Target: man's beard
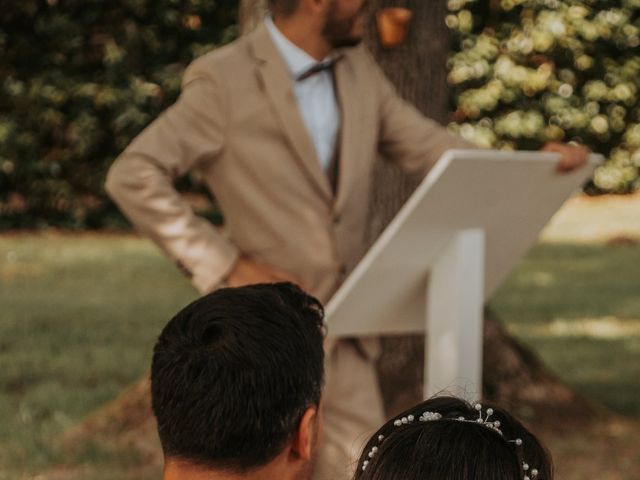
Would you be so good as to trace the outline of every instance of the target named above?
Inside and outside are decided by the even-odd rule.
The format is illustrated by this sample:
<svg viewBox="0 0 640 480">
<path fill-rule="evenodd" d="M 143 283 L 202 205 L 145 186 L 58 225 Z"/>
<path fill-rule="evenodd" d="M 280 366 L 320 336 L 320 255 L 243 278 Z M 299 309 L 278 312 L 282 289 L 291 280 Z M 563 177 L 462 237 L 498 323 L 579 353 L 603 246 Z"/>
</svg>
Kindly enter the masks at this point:
<svg viewBox="0 0 640 480">
<path fill-rule="evenodd" d="M 338 48 L 353 47 L 359 45 L 362 41 L 362 36 L 354 35 L 353 31 L 355 24 L 363 13 L 366 1 L 360 10 L 350 18 L 342 19 L 336 18 L 336 14 L 337 10 L 335 0 L 328 14 L 323 31 L 323 35 L 332 48 Z"/>
</svg>

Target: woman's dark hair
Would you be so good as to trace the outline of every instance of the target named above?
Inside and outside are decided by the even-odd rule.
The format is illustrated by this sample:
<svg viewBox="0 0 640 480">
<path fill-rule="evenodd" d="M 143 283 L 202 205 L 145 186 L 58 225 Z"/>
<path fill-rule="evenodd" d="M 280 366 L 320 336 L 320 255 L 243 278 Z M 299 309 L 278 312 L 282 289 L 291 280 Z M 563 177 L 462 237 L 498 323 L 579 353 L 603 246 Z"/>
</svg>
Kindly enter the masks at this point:
<svg viewBox="0 0 640 480">
<path fill-rule="evenodd" d="M 509 413 L 496 406 L 484 405 L 480 411 L 467 402 L 458 398 L 442 396 L 427 400 L 404 412 L 381 427 L 367 443 L 357 466 L 354 480 L 523 480 L 527 475 L 534 480 L 553 480 L 553 469 L 550 455 L 534 435 Z M 490 422 L 499 421 L 499 432 L 489 426 L 476 422 L 479 416 Z M 421 421 L 420 417 L 426 412 L 438 414 L 442 417 L 435 420 Z M 488 419 L 488 408 L 494 410 Z M 532 475 L 534 468 L 538 471 L 537 476 Z M 397 421 L 404 417 L 406 423 Z M 469 421 L 460 421 L 461 417 Z"/>
<path fill-rule="evenodd" d="M 324 374 L 323 326 L 323 307 L 318 301 L 292 284 L 282 283 L 220 289 L 195 301 L 176 314 L 163 330 L 154 349 L 151 371 L 152 407 L 157 420 L 159 436 L 166 456 L 178 458 L 208 467 L 242 472 L 265 464 L 277 455 L 295 432 L 306 408 L 319 405 Z"/>
</svg>

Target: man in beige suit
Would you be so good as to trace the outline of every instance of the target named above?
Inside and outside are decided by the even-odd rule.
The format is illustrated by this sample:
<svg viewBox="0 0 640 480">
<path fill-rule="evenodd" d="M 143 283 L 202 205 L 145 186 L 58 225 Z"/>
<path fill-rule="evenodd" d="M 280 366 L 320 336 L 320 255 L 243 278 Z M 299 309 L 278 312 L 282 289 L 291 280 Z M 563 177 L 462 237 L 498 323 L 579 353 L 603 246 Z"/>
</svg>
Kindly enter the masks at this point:
<svg viewBox="0 0 640 480">
<path fill-rule="evenodd" d="M 364 0 L 272 0 L 273 17 L 250 34 L 193 62 L 185 73 L 182 93 L 178 101 L 136 138 L 111 167 L 105 188 L 139 230 L 153 239 L 189 275 L 194 286 L 203 294 L 223 285 L 236 286 L 252 283 L 294 280 L 325 303 L 364 254 L 363 237 L 373 163 L 378 152 L 411 175 L 423 175 L 447 148 L 471 148 L 402 100 L 366 50 L 357 45 L 362 37 Z M 325 436 L 318 466 L 318 479 L 341 479 L 349 476 L 354 456 L 368 435 L 384 418 L 374 367 L 377 345 L 372 339 L 329 341 L 327 356 L 327 380 L 324 405 Z M 218 200 L 226 219 L 224 234 L 196 215 L 173 187 L 173 179 L 196 169 Z M 558 146 L 565 154 L 561 168 L 570 168 L 584 161 L 584 154 Z"/>
</svg>

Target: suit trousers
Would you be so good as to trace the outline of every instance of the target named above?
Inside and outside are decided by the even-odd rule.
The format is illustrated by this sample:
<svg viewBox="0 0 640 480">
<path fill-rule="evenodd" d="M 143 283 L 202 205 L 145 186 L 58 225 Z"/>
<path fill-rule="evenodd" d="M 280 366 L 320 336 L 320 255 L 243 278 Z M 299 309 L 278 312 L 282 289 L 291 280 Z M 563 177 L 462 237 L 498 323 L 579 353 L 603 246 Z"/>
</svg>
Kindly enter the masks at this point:
<svg viewBox="0 0 640 480">
<path fill-rule="evenodd" d="M 357 339 L 336 341 L 326 352 L 325 367 L 325 388 L 323 392 L 321 414 L 324 425 L 321 437 L 314 480 L 346 480 L 352 478 L 360 454 L 370 436 L 381 427 L 384 420 L 384 410 L 375 365 L 376 357 L 365 350 Z"/>
</svg>

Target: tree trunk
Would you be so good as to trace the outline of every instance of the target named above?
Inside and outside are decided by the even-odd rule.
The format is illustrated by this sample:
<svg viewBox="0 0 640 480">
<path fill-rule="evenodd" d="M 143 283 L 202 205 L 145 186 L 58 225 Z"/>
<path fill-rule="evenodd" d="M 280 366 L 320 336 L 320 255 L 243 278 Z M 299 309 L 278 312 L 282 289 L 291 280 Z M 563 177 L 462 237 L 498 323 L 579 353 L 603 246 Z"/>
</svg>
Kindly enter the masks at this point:
<svg viewBox="0 0 640 480">
<path fill-rule="evenodd" d="M 447 11 L 445 0 L 407 0 L 403 1 L 385 0 L 370 0 L 370 13 L 385 7 L 403 6 L 410 9 L 413 15 L 406 43 L 391 50 L 382 49 L 378 40 L 373 15 L 369 15 L 370 21 L 366 41 L 382 68 L 404 98 L 410 101 L 426 115 L 444 125 L 449 121 L 450 113 L 446 65 L 450 47 L 448 30 L 444 22 Z M 483 396 L 503 405 L 515 407 L 522 416 L 535 414 L 542 409 L 557 408 L 564 412 L 571 411 L 582 417 L 590 411 L 590 406 L 544 367 L 535 354 L 508 335 L 493 313 L 485 311 L 484 368 Z M 389 415 L 402 410 L 422 399 L 424 336 L 411 335 L 385 338 L 379 368 L 382 389 Z M 372 202 L 369 218 L 369 240 L 374 240 L 394 216 L 417 185 L 390 165 L 378 159 L 375 171 Z"/>
<path fill-rule="evenodd" d="M 450 115 L 446 63 L 450 49 L 449 33 L 444 21 L 447 12 L 446 0 L 371 0 L 369 4 L 370 18 L 366 40 L 368 46 L 389 78 L 395 85 L 401 96 L 411 102 L 426 115 L 444 125 L 449 121 Z M 543 409 L 556 408 L 583 416 L 590 411 L 590 406 L 544 367 L 535 354 L 508 335 L 493 313 L 487 310 L 485 314 L 485 328 L 483 370 L 483 396 L 503 405 L 515 407 L 521 415 L 531 415 Z M 392 414 L 413 405 L 422 399 L 424 339 L 421 335 L 388 337 L 383 340 L 383 352 L 379 364 L 380 381 L 388 413 Z M 416 182 L 405 176 L 389 163 L 378 159 L 375 170 L 372 203 L 369 215 L 369 241 L 374 241 L 417 186 Z M 412 18 L 406 42 L 393 50 L 380 47 L 373 13 L 384 7 L 404 7 L 412 10 Z"/>
<path fill-rule="evenodd" d="M 374 12 L 383 7 L 400 6 L 412 9 L 413 15 L 406 43 L 392 50 L 384 50 L 379 44 L 372 14 L 366 37 L 366 42 L 385 72 L 403 97 L 412 102 L 426 115 L 444 124 L 449 120 L 449 111 L 445 64 L 449 50 L 448 32 L 444 23 L 446 12 L 446 0 L 371 0 L 369 10 Z M 484 396 L 511 409 L 522 417 L 552 422 L 560 414 L 565 422 L 571 417 L 582 422 L 594 411 L 590 405 L 547 370 L 534 353 L 509 336 L 491 311 L 485 311 L 484 360 Z M 417 335 L 384 338 L 382 355 L 379 364 L 380 381 L 388 414 L 393 414 L 422 400 L 424 337 Z M 138 428 L 148 437 L 151 416 L 148 383 L 144 380 L 113 403 L 90 416 L 86 422 L 63 436 L 63 445 L 68 446 L 84 442 L 88 438 L 118 435 Z M 370 207 L 367 240 L 372 243 L 417 186 L 416 181 L 404 175 L 395 167 L 378 159 L 375 168 L 372 203 Z M 240 6 L 241 32 L 246 33 L 256 26 L 266 13 L 266 0 L 242 0 Z M 148 453 L 148 443 L 139 439 L 137 443 Z"/>
</svg>

